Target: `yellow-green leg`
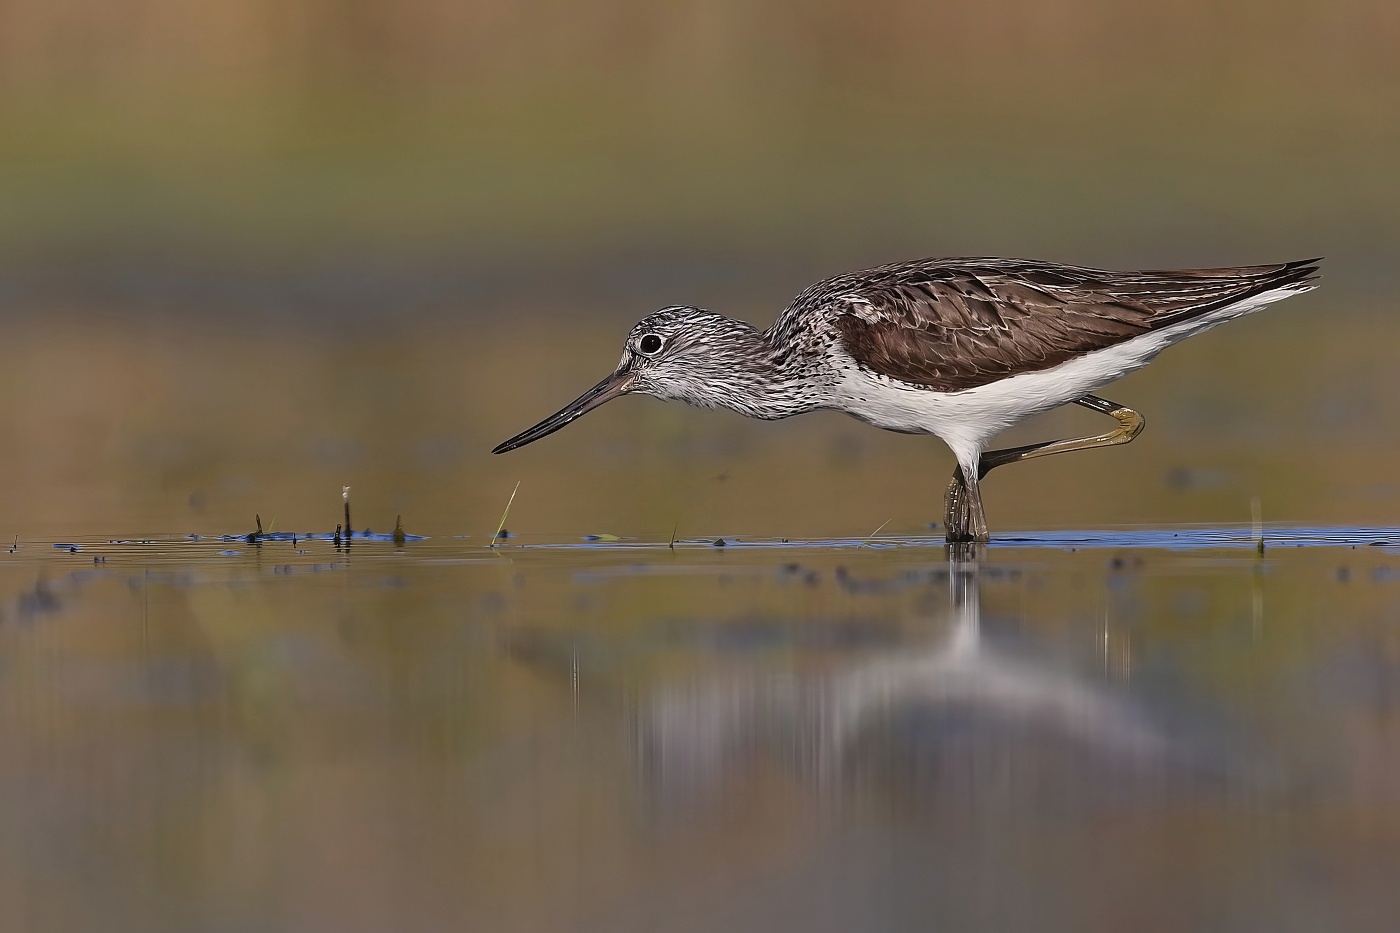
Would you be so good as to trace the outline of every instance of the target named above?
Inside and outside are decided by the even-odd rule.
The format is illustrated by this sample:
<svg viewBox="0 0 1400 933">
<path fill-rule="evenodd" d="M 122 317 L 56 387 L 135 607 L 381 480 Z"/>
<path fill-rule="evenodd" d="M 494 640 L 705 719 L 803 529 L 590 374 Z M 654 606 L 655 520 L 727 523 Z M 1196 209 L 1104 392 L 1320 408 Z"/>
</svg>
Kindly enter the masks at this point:
<svg viewBox="0 0 1400 933">
<path fill-rule="evenodd" d="M 1086 395 L 1073 403 L 1111 416 L 1120 423 L 1118 429 L 1095 436 L 1067 439 L 984 452 L 978 462 L 978 476 L 969 483 L 961 467 L 956 467 L 947 492 L 945 510 L 946 540 L 950 542 L 987 541 L 989 537 L 981 502 L 979 481 L 993 468 L 1009 463 L 1066 452 L 1126 444 L 1140 434 L 1145 425 L 1145 418 L 1134 410 L 1096 396 Z"/>
</svg>

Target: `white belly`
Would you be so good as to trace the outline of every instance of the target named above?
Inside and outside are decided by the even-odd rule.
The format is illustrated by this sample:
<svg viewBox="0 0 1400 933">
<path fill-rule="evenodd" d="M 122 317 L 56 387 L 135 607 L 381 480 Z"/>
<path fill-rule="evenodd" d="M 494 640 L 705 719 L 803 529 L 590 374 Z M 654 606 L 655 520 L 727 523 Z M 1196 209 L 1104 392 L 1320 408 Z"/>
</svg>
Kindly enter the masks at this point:
<svg viewBox="0 0 1400 933">
<path fill-rule="evenodd" d="M 873 425 L 900 432 L 934 434 L 945 441 L 964 465 L 972 464 L 994 435 L 1027 418 L 1078 399 L 1145 365 L 1165 348 L 1189 336 L 1303 290 L 1295 287 L 1268 292 L 1198 318 L 1135 337 L 1115 346 L 1088 353 L 1048 369 L 1012 376 L 979 387 L 953 392 L 941 392 L 904 383 L 851 366 L 835 390 L 843 410 Z"/>
</svg>

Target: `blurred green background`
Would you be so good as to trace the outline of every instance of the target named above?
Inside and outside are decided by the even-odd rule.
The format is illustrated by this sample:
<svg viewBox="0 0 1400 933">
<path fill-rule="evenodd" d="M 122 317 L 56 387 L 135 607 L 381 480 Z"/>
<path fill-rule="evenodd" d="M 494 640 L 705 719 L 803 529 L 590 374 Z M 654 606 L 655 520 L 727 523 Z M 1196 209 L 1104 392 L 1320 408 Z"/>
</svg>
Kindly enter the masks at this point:
<svg viewBox="0 0 1400 933">
<path fill-rule="evenodd" d="M 503 459 L 485 451 L 589 386 L 614 363 L 624 328 L 660 304 L 695 303 L 765 324 L 807 283 L 831 273 L 922 255 L 1023 255 L 1107 267 L 1223 265 L 1327 255 L 1325 288 L 1181 347 L 1107 395 L 1144 410 L 1151 428 L 1133 447 L 1008 470 L 988 483 L 992 527 L 1132 522 L 1245 520 L 1257 494 L 1268 518 L 1347 522 L 1400 521 L 1390 462 L 1396 452 L 1394 270 L 1400 235 L 1400 6 L 1379 1 L 1116 4 L 1099 0 L 982 3 L 568 2 L 2 0 L 0 7 L 0 407 L 1 532 L 225 530 L 259 513 L 318 531 L 334 522 L 342 482 L 353 485 L 367 522 L 433 532 L 489 531 L 514 481 L 524 481 L 515 519 L 534 531 L 822 533 L 916 530 L 937 517 L 951 458 L 936 440 L 887 436 L 831 415 L 766 426 L 636 399 L 619 402 L 550 440 Z M 1098 424 L 1067 412 L 1023 429 L 1026 437 Z"/>
</svg>

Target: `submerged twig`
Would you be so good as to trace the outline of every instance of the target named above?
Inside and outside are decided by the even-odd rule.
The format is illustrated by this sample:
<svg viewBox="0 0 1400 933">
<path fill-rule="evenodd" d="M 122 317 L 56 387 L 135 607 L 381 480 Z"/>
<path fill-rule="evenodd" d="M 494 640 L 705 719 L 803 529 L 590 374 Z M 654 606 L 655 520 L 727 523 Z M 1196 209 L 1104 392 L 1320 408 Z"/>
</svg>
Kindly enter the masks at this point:
<svg viewBox="0 0 1400 933">
<path fill-rule="evenodd" d="M 345 535 L 347 539 L 353 535 L 351 521 L 349 496 L 351 487 L 347 485 L 343 485 L 342 490 L 342 495 L 344 507 L 344 523 Z"/>
<path fill-rule="evenodd" d="M 865 539 L 867 542 L 876 537 L 893 519 L 893 517 L 883 523 Z"/>
<path fill-rule="evenodd" d="M 673 528 L 668 545 L 668 549 L 675 550 L 676 538 L 678 528 L 678 521 L 673 527 Z"/>
<path fill-rule="evenodd" d="M 1260 497 L 1256 496 L 1251 499 L 1251 506 L 1253 529 L 1253 536 L 1255 540 L 1257 553 L 1262 556 L 1265 551 L 1265 544 L 1262 519 L 1262 509 Z"/>
<path fill-rule="evenodd" d="M 514 487 L 506 505 L 497 528 L 488 547 L 494 548 L 504 529 L 508 514 L 520 485 L 518 480 Z"/>
<path fill-rule="evenodd" d="M 396 516 L 396 523 L 393 534 L 393 540 L 396 545 L 403 545 L 406 541 L 406 534 L 402 525 L 402 515 Z"/>
</svg>

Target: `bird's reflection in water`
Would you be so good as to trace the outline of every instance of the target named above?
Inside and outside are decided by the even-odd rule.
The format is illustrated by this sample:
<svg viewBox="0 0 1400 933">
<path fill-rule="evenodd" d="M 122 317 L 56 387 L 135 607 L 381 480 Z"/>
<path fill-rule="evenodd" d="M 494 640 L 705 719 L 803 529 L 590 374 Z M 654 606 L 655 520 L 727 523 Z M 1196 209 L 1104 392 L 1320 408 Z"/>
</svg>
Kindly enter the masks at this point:
<svg viewBox="0 0 1400 933">
<path fill-rule="evenodd" d="M 752 669 L 662 686 L 638 703 L 634 750 L 653 818 L 683 819 L 716 804 L 744 780 L 775 766 L 817 799 L 834 803 L 856 796 L 948 812 L 1080 813 L 1105 806 L 1160 803 L 1179 793 L 1197 794 L 1266 784 L 1265 771 L 1221 738 L 1217 723 L 1195 719 L 1184 724 L 1173 701 L 1158 699 L 1154 706 L 1096 671 L 1083 671 L 1015 645 L 996 646 L 982 632 L 981 591 L 983 568 L 975 561 L 953 559 L 946 577 L 951 607 L 947 636 L 929 646 L 905 644 L 819 673 L 784 673 Z"/>
</svg>

